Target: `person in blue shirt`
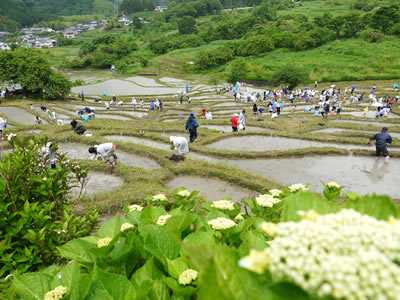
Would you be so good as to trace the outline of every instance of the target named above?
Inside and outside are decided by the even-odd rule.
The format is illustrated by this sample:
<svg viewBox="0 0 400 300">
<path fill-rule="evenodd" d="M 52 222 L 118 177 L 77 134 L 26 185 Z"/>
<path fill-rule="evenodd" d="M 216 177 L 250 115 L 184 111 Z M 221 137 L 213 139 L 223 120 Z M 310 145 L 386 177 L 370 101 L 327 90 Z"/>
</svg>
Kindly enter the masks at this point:
<svg viewBox="0 0 400 300">
<path fill-rule="evenodd" d="M 381 154 L 385 157 L 385 163 L 389 163 L 389 153 L 387 149 L 387 143 L 392 143 L 392 137 L 387 133 L 388 129 L 387 127 L 383 127 L 381 132 L 379 133 L 374 134 L 370 139 L 368 144 L 370 145 L 372 140 L 376 140 L 376 159 L 378 159 Z"/>
<path fill-rule="evenodd" d="M 193 112 L 191 112 L 189 117 L 186 122 L 185 129 L 188 130 L 189 130 L 190 136 L 190 143 L 194 142 L 197 137 L 197 127 L 199 126 Z"/>
</svg>

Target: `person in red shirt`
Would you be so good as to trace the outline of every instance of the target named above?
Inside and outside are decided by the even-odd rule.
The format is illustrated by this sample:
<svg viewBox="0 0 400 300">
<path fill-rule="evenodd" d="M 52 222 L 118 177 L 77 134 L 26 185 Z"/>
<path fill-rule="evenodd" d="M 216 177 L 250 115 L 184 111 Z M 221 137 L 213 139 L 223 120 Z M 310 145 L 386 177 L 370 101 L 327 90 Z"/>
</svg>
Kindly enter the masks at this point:
<svg viewBox="0 0 400 300">
<path fill-rule="evenodd" d="M 232 125 L 232 128 L 233 132 L 237 132 L 238 130 L 238 115 L 239 114 L 235 113 L 230 120 Z"/>
</svg>

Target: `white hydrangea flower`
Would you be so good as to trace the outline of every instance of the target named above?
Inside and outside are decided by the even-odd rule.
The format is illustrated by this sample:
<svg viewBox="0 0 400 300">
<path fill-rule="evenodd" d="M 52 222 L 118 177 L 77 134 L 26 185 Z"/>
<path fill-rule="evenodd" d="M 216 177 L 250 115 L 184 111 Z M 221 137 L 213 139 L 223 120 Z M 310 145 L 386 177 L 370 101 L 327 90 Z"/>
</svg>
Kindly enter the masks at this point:
<svg viewBox="0 0 400 300">
<path fill-rule="evenodd" d="M 153 201 L 168 201 L 167 197 L 163 194 L 158 194 L 154 196 L 153 197 Z"/>
<path fill-rule="evenodd" d="M 277 229 L 277 225 L 275 223 L 267 222 L 262 222 L 259 227 L 260 227 L 261 230 L 270 237 L 274 237 L 276 235 Z"/>
<path fill-rule="evenodd" d="M 218 217 L 218 218 L 208 221 L 208 223 L 213 229 L 218 230 L 222 230 L 231 228 L 237 225 L 235 222 L 227 218 L 222 217 Z"/>
<path fill-rule="evenodd" d="M 191 193 L 186 190 L 181 190 L 183 191 L 178 192 L 178 195 L 185 197 L 188 197 Z"/>
<path fill-rule="evenodd" d="M 198 272 L 192 269 L 187 269 L 179 275 L 179 279 L 178 280 L 179 284 L 184 285 L 188 285 L 197 278 L 198 274 Z"/>
<path fill-rule="evenodd" d="M 211 206 L 212 207 L 223 210 L 229 210 L 231 211 L 235 209 L 234 204 L 232 201 L 228 200 L 220 200 L 218 201 L 214 201 Z"/>
<path fill-rule="evenodd" d="M 267 255 L 265 255 L 264 251 L 260 250 L 251 249 L 249 255 L 243 258 L 239 261 L 239 266 L 250 270 L 259 274 L 262 274 L 269 264 L 269 259 Z"/>
<path fill-rule="evenodd" d="M 129 206 L 129 210 L 130 212 L 133 211 L 142 211 L 143 209 L 144 208 L 139 205 L 134 204 Z"/>
<path fill-rule="evenodd" d="M 7 140 L 10 140 L 14 137 L 18 135 L 11 133 L 7 135 L 6 134 Z"/>
<path fill-rule="evenodd" d="M 244 220 L 244 218 L 242 214 L 240 212 L 234 219 L 234 221 L 239 222 Z"/>
<path fill-rule="evenodd" d="M 130 229 L 134 227 L 132 224 L 125 222 L 127 223 L 123 223 L 121 226 L 120 231 L 122 232 L 126 230 Z"/>
<path fill-rule="evenodd" d="M 273 189 L 269 190 L 269 192 L 272 196 L 277 197 L 282 193 L 282 191 L 278 189 Z"/>
<path fill-rule="evenodd" d="M 339 189 L 340 187 L 338 183 L 334 182 L 330 182 L 326 185 L 329 187 L 334 187 Z"/>
<path fill-rule="evenodd" d="M 99 248 L 104 247 L 109 245 L 112 240 L 112 238 L 107 237 L 105 238 L 100 239 L 97 243 L 97 247 Z"/>
<path fill-rule="evenodd" d="M 173 216 L 168 214 L 167 215 L 163 215 L 159 217 L 157 221 L 157 225 L 161 225 L 162 226 L 166 224 L 167 220 L 171 217 Z"/>
<path fill-rule="evenodd" d="M 281 200 L 273 197 L 274 196 L 267 194 L 263 194 L 265 195 L 261 195 L 255 198 L 256 199 L 256 203 L 261 206 L 266 207 L 270 207 L 270 208 L 274 206 L 274 204 L 281 202 Z"/>
<path fill-rule="evenodd" d="M 291 192 L 294 192 L 299 190 L 304 191 L 308 190 L 308 189 L 305 185 L 301 184 L 294 184 L 288 187 Z"/>
<path fill-rule="evenodd" d="M 61 286 L 61 285 L 50 291 L 45 294 L 44 300 L 59 300 L 63 298 L 64 294 L 66 294 L 68 290 L 65 286 Z"/>
<path fill-rule="evenodd" d="M 363 215 L 351 209 L 344 209 L 339 212 L 323 215 L 319 215 L 315 218 L 305 218 L 299 222 L 288 222 L 276 224 L 276 234 L 269 247 L 264 249 L 265 260 L 269 260 L 267 267 L 271 273 L 274 281 L 289 280 L 310 293 L 319 297 L 331 297 L 335 299 L 397 299 L 400 294 L 400 267 L 394 262 L 400 260 L 400 223 L 390 217 L 390 221 L 381 221 L 367 215 Z M 242 264 L 245 268 L 254 269 L 255 259 L 251 259 L 252 264 Z M 306 216 L 316 216 L 316 212 L 302 214 Z"/>
</svg>

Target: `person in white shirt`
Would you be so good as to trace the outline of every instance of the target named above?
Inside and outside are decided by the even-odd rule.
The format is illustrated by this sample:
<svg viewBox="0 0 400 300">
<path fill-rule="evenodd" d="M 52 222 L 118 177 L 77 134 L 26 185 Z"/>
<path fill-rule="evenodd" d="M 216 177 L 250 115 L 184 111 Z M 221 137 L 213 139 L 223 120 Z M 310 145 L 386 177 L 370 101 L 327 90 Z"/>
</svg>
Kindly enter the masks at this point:
<svg viewBox="0 0 400 300">
<path fill-rule="evenodd" d="M 184 155 L 188 153 L 189 153 L 189 148 L 187 139 L 184 137 L 170 136 L 170 141 L 178 155 Z"/>
<path fill-rule="evenodd" d="M 136 110 L 136 107 L 137 101 L 135 97 L 133 97 L 132 100 L 133 109 Z"/>
<path fill-rule="evenodd" d="M 1 139 L 5 139 L 3 137 L 3 132 L 5 129 L 7 125 L 6 120 L 4 120 L 4 119 L 0 117 L 0 135 Z"/>
<path fill-rule="evenodd" d="M 88 148 L 88 152 L 95 155 L 91 158 L 94 159 L 99 155 L 99 159 L 105 160 L 107 164 L 108 163 L 111 163 L 111 156 L 113 159 L 112 164 L 116 164 L 118 158 L 116 154 L 115 155 L 116 145 L 112 143 L 104 143 L 96 146 Z"/>
</svg>

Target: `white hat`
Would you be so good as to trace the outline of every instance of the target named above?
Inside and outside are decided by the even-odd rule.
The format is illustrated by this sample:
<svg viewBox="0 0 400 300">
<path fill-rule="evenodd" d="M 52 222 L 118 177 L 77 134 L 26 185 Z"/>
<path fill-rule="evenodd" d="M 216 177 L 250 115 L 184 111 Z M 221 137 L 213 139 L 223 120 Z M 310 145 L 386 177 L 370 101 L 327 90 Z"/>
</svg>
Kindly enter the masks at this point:
<svg viewBox="0 0 400 300">
<path fill-rule="evenodd" d="M 234 116 L 237 117 L 239 115 L 236 113 L 234 113 Z"/>
</svg>

